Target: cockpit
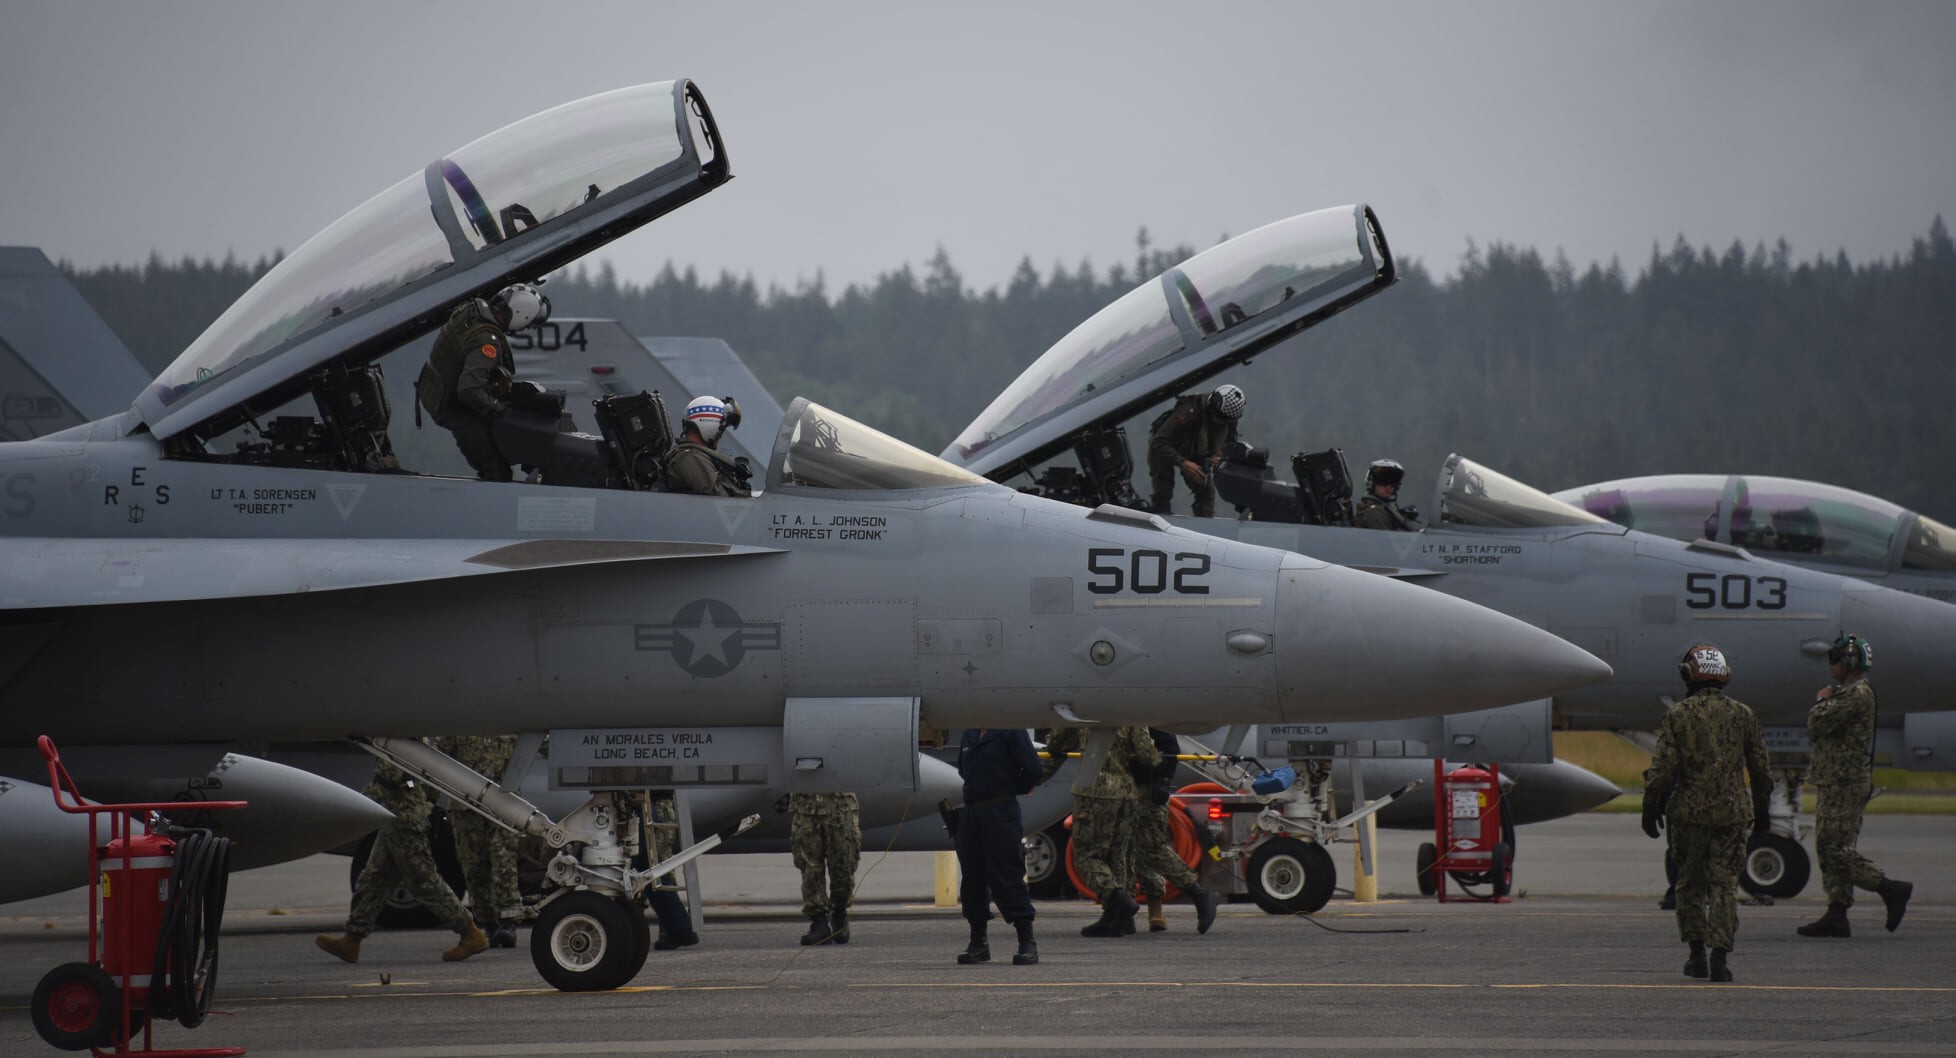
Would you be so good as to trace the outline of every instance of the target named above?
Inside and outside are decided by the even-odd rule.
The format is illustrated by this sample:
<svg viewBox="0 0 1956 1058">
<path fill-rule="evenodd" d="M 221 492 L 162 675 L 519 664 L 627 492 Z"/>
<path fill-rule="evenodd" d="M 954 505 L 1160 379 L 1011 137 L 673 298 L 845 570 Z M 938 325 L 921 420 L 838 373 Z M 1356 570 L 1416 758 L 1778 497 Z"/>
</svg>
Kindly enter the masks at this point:
<svg viewBox="0 0 1956 1058">
<path fill-rule="evenodd" d="M 1566 490 L 1556 496 L 1624 526 L 1679 540 L 1705 539 L 1729 543 L 1755 551 L 1807 557 L 1817 562 L 1868 569 L 1956 572 L 1956 529 L 1868 494 L 1815 482 L 1753 475 L 1665 475 L 1625 479 Z"/>
<path fill-rule="evenodd" d="M 1605 518 L 1573 506 L 1514 479 L 1461 456 L 1451 454 L 1443 466 L 1439 483 L 1438 518 L 1441 524 L 1504 529 L 1608 524 Z"/>
</svg>

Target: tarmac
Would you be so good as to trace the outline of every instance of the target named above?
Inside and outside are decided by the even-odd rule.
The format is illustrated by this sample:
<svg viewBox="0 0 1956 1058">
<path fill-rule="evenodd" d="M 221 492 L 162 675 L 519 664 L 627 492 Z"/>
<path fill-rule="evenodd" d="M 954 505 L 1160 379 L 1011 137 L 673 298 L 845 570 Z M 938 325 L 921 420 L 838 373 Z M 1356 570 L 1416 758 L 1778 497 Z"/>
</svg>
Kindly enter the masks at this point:
<svg viewBox="0 0 1956 1058">
<path fill-rule="evenodd" d="M 1713 985 L 1685 978 L 1673 916 L 1654 906 L 1662 888 L 1661 847 L 1641 834 L 1635 814 L 1594 813 L 1520 829 L 1513 901 L 1497 904 L 1419 897 L 1413 882 L 1418 833 L 1381 832 L 1378 901 L 1359 903 L 1343 892 L 1315 916 L 1270 916 L 1249 902 L 1227 904 L 1208 935 L 1197 935 L 1188 905 L 1170 905 L 1170 930 L 1102 941 L 1078 935 L 1098 910 L 1079 900 L 1039 904 L 1040 964 L 1011 966 L 1011 930 L 995 923 L 991 964 L 956 966 L 967 933 L 955 907 L 936 907 L 934 854 L 864 852 L 851 944 L 800 948 L 799 881 L 786 854 L 709 856 L 702 862 L 702 944 L 675 952 L 654 952 L 631 986 L 609 993 L 556 993 L 535 974 L 525 929 L 515 950 L 492 950 L 455 965 L 439 960 L 452 935 L 437 931 L 377 932 L 352 966 L 316 951 L 311 934 L 339 929 L 347 901 L 346 860 L 323 856 L 233 877 L 213 1013 L 198 1029 L 159 1025 L 154 1047 L 238 1047 L 267 1058 L 307 1058 L 774 1053 L 1071 1055 L 1109 1052 L 1271 1054 L 1956 1055 L 1956 888 L 1946 884 L 1956 820 L 1948 816 L 1869 816 L 1861 851 L 1918 888 L 1899 932 L 1884 932 L 1879 899 L 1862 894 L 1849 940 L 1806 940 L 1792 931 L 1825 907 L 1817 878 L 1800 897 L 1743 909 L 1732 984 Z M 0 1057 L 60 1055 L 34 1033 L 27 1004 L 42 973 L 86 955 L 85 889 L 0 910 Z M 1355 848 L 1341 845 L 1333 854 L 1348 888 Z"/>
</svg>

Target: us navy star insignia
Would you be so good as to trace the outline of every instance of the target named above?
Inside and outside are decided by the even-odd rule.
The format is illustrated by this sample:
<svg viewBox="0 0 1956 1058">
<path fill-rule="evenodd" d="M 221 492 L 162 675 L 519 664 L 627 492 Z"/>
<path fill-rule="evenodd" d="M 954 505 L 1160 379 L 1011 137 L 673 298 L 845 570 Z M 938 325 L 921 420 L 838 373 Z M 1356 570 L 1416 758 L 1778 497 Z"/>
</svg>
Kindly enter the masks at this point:
<svg viewBox="0 0 1956 1058">
<path fill-rule="evenodd" d="M 725 675 L 736 669 L 750 652 L 780 650 L 780 623 L 745 621 L 728 603 L 713 599 L 700 599 L 682 606 L 669 624 L 639 624 L 634 628 L 635 650 L 670 653 L 682 670 L 696 677 L 711 678 Z"/>
</svg>

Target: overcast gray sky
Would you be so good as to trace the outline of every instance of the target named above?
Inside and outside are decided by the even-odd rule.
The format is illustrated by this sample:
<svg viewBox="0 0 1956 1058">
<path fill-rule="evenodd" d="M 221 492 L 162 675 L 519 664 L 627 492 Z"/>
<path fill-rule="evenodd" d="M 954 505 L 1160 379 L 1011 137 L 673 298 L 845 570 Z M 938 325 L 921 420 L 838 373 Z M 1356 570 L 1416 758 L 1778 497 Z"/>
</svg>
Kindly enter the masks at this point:
<svg viewBox="0 0 1956 1058">
<path fill-rule="evenodd" d="M 1294 213 L 1363 200 L 1376 208 L 1396 254 L 1448 274 L 1473 238 L 1565 252 L 1579 266 L 1618 257 L 1632 272 L 1681 234 L 1700 247 L 1789 239 L 1801 260 L 1843 249 L 1858 262 L 1905 252 L 1938 213 L 1956 215 L 1956 4 L 1942 2 L 1391 0 L 1341 3 L 1136 0 L 1114 3 L 502 3 L 0 0 L 0 243 L 34 245 L 81 266 L 291 250 L 345 211 L 448 150 L 528 114 L 613 87 L 685 76 L 699 82 L 721 123 L 737 179 L 723 189 L 602 251 L 627 279 L 649 281 L 667 260 L 789 286 L 824 272 L 831 292 L 946 249 L 973 289 L 1001 284 L 1024 254 L 1039 267 L 1130 259 L 1136 228 L 1199 247 Z"/>
</svg>

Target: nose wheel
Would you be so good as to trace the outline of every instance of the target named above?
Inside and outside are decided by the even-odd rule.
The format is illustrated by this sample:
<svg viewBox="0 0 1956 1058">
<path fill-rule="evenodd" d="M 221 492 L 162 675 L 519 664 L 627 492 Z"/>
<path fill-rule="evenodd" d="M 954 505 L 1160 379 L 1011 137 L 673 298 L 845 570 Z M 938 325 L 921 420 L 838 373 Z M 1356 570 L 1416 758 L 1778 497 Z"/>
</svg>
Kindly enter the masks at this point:
<svg viewBox="0 0 1956 1058">
<path fill-rule="evenodd" d="M 614 989 L 630 981 L 641 970 L 650 947 L 649 927 L 638 905 L 585 889 L 565 894 L 543 907 L 531 932 L 532 959 L 541 977 L 561 991 L 594 991 Z"/>
<path fill-rule="evenodd" d="M 1749 896 L 1784 899 L 1796 896 L 1804 889 L 1811 876 L 1811 861 L 1803 846 L 1793 838 L 1773 832 L 1752 836 L 1749 842 L 1740 881 L 1741 886 Z"/>
</svg>

